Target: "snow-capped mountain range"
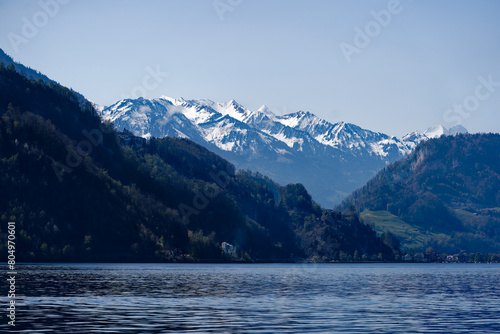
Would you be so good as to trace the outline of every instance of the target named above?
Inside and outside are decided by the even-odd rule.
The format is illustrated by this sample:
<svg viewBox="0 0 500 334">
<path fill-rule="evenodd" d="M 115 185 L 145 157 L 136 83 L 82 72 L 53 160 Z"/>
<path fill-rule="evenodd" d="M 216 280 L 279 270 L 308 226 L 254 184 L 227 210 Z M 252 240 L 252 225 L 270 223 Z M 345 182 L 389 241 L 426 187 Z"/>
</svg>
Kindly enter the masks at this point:
<svg viewBox="0 0 500 334">
<path fill-rule="evenodd" d="M 367 130 L 353 124 L 341 122 L 331 123 L 308 112 L 301 111 L 277 117 L 266 105 L 254 111 L 245 108 L 233 100 L 225 103 L 219 103 L 204 99 L 193 100 L 176 99 L 164 96 L 156 99 L 130 99 L 122 100 L 106 108 L 95 107 L 101 112 L 103 119 L 112 121 L 118 130 L 128 129 L 138 136 L 146 138 L 167 136 L 188 138 L 231 161 L 238 168 L 250 169 L 267 175 L 281 183 L 301 182 L 308 188 L 315 200 L 323 206 L 330 207 L 342 200 L 344 196 L 361 186 L 379 170 L 387 164 L 407 155 L 421 140 L 468 131 L 459 125 L 449 130 L 440 125 L 423 132 L 413 132 L 401 138 Z"/>
</svg>

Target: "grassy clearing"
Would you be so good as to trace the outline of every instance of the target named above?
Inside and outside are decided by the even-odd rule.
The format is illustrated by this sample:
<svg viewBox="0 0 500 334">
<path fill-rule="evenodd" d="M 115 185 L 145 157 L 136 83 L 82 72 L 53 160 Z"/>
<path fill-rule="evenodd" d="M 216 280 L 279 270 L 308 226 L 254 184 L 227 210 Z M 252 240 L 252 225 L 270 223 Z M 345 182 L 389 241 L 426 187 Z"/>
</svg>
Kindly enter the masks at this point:
<svg viewBox="0 0 500 334">
<path fill-rule="evenodd" d="M 471 212 L 461 209 L 456 209 L 452 211 L 454 211 L 454 214 L 460 221 L 465 222 L 474 222 L 476 219 L 477 221 L 477 215 Z"/>
<path fill-rule="evenodd" d="M 433 240 L 442 238 L 447 236 L 444 234 L 439 234 L 422 230 L 417 227 L 411 225 L 402 220 L 388 211 L 374 211 L 366 210 L 361 213 L 361 217 L 366 224 L 371 224 L 378 234 L 382 233 L 387 230 L 396 235 L 401 241 L 401 245 L 403 249 L 417 248 L 418 249 L 424 248 L 426 244 Z"/>
</svg>

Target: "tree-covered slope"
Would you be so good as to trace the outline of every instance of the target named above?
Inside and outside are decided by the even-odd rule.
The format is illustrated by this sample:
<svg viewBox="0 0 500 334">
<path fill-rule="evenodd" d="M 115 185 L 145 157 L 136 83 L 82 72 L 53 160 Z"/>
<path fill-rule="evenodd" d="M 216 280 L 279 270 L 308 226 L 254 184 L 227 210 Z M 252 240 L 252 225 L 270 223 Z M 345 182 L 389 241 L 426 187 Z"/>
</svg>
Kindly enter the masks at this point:
<svg viewBox="0 0 500 334">
<path fill-rule="evenodd" d="M 421 247 L 431 246 L 442 251 L 453 252 L 463 250 L 470 252 L 497 252 L 500 248 L 500 134 L 463 134 L 454 136 L 444 136 L 420 144 L 411 155 L 387 167 L 361 189 L 355 192 L 343 203 L 343 208 L 353 204 L 360 211 L 365 211 L 364 217 L 381 216 L 382 210 L 395 217 L 392 229 L 389 221 L 385 221 L 387 228 L 402 237 L 403 241 L 412 244 L 411 238 L 402 231 L 396 231 L 397 219 L 402 220 L 424 236 Z M 377 219 L 370 220 L 376 223 Z"/>
<path fill-rule="evenodd" d="M 332 218 L 314 203 L 305 190 L 291 195 L 287 190 L 261 175 L 244 172 L 236 173 L 232 164 L 189 140 L 174 138 L 144 140 L 126 132 L 120 133 L 101 121 L 90 103 L 83 103 L 75 93 L 53 82 L 33 81 L 17 73 L 13 66 L 7 67 L 0 65 L 0 232 L 4 239 L 8 221 L 16 221 L 16 256 L 19 261 L 148 261 L 247 260 L 281 261 L 315 257 L 322 260 L 346 259 L 365 256 L 366 259 L 392 259 L 395 253 L 376 236 L 372 230 L 358 221 L 356 216 L 337 214 Z M 236 251 L 222 251 L 223 242 L 236 246 Z M 306 229 L 300 217 L 312 216 Z M 4 252 L 6 242 L 1 242 L 0 251 Z"/>
</svg>

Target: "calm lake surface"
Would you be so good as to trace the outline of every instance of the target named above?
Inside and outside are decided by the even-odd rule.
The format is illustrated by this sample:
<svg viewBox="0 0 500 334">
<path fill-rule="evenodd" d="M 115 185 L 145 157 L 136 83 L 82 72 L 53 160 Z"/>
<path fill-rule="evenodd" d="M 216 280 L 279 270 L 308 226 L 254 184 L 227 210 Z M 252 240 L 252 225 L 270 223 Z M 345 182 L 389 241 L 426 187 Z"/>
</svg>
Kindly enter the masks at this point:
<svg viewBox="0 0 500 334">
<path fill-rule="evenodd" d="M 1 298 L 3 313 L 0 332 L 49 333 L 381 333 L 500 333 L 500 265 L 496 264 L 42 264 L 32 265 L 19 265 L 16 286 L 16 328 L 8 326 L 5 315 L 7 304 L 7 284 L 2 284 Z"/>
</svg>

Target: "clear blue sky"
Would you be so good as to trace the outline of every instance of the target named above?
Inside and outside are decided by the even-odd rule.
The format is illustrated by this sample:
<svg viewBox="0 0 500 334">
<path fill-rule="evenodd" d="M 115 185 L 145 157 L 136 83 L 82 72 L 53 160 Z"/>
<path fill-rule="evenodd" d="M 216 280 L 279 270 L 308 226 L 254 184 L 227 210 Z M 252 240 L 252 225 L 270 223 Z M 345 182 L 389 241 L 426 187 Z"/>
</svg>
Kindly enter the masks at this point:
<svg viewBox="0 0 500 334">
<path fill-rule="evenodd" d="M 250 109 L 256 109 L 265 104 L 278 114 L 308 110 L 332 122 L 343 121 L 354 123 L 369 129 L 399 136 L 440 123 L 449 127 L 458 121 L 471 131 L 500 131 L 500 1 L 421 0 L 417 1 L 401 0 L 397 7 L 391 1 L 249 0 L 138 1 L 72 0 L 54 7 L 54 0 L 21 1 L 0 0 L 0 47 L 17 61 L 40 71 L 55 80 L 80 92 L 98 104 L 109 105 L 143 87 L 143 80 L 147 77 L 145 97 L 150 98 L 164 95 L 189 99 L 206 98 L 217 101 L 235 100 Z M 147 67 L 169 73 L 158 82 L 148 77 Z M 348 44 L 357 49 L 348 62 L 340 46 Z M 356 27 L 370 33 L 369 44 L 360 37 L 356 40 Z M 383 25 L 377 22 L 372 12 L 385 13 L 390 10 L 390 19 L 382 15 Z M 481 76 L 499 84 L 487 87 L 477 79 Z M 446 110 L 468 102 L 468 110 Z M 26 28 L 29 24 L 35 24 L 36 33 Z"/>
</svg>

